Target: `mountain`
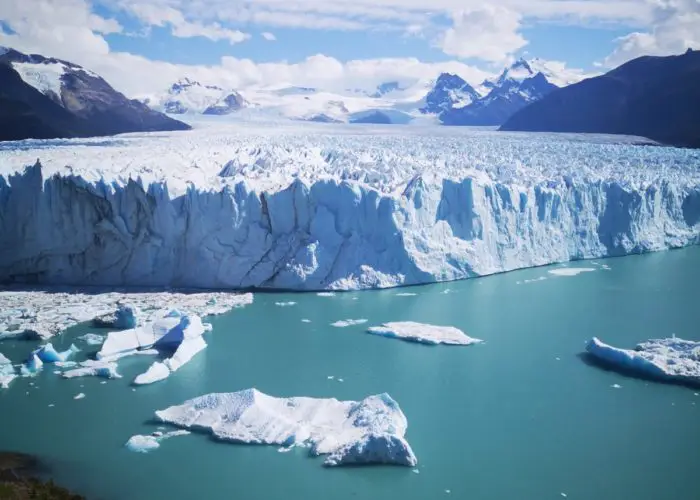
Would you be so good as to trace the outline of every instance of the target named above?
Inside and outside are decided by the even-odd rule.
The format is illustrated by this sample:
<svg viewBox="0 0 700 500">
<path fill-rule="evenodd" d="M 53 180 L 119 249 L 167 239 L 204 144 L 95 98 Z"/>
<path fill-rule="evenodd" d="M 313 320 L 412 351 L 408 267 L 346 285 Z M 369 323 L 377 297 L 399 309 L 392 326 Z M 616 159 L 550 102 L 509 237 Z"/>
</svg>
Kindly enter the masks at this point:
<svg viewBox="0 0 700 500">
<path fill-rule="evenodd" d="M 115 90 L 98 75 L 70 62 L 34 54 L 27 55 L 12 49 L 0 48 L 0 140 L 18 140 L 30 138 L 88 137 L 131 132 L 177 130 L 188 130 L 189 126 L 150 109 L 142 103 L 129 99 Z"/>
<path fill-rule="evenodd" d="M 404 90 L 398 81 L 393 81 L 387 82 L 378 85 L 376 91 L 370 97 L 376 98 L 380 98 L 392 92 L 397 91 Z"/>
<path fill-rule="evenodd" d="M 488 90 L 487 96 L 475 99 L 466 106 L 456 106 L 446 107 L 440 114 L 440 120 L 443 124 L 452 125 L 493 126 L 502 124 L 515 113 L 529 104 L 543 98 L 558 87 L 549 80 L 536 64 L 520 59 L 504 70 L 495 82 L 485 81 L 480 88 Z"/>
<path fill-rule="evenodd" d="M 442 73 L 438 78 L 430 91 L 425 98 L 425 104 L 421 111 L 427 114 L 439 114 L 448 110 L 456 108 L 461 108 L 468 105 L 477 100 L 481 97 L 477 91 L 463 79 L 456 74 Z"/>
<path fill-rule="evenodd" d="M 143 101 L 153 109 L 170 114 L 202 113 L 213 106 L 215 106 L 229 95 L 223 88 L 212 85 L 204 85 L 194 80 L 188 78 L 184 78 L 171 85 L 164 94 L 155 98 L 148 98 Z M 226 107 L 225 103 L 222 107 Z"/>
<path fill-rule="evenodd" d="M 514 115 L 502 126 L 500 130 L 605 133 L 644 136 L 660 142 L 681 146 L 700 147 L 700 51 L 689 51 L 682 55 L 662 57 L 645 56 L 631 61 L 605 74 L 556 91 L 540 101 L 532 104 Z"/>
</svg>

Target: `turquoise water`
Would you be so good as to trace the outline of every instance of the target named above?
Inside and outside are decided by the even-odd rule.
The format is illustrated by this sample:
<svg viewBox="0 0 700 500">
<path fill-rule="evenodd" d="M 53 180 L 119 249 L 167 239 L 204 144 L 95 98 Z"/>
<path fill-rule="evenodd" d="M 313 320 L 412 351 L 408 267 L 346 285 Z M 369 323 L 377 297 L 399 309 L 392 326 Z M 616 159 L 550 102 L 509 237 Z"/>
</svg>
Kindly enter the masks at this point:
<svg viewBox="0 0 700 500">
<path fill-rule="evenodd" d="M 38 454 L 46 460 L 55 479 L 93 499 L 283 499 L 466 498 L 479 500 L 568 498 L 573 499 L 700 499 L 700 399 L 691 389 L 636 380 L 588 365 L 579 358 L 586 340 L 595 334 L 611 344 L 630 347 L 640 340 L 673 335 L 700 341 L 700 248 L 602 261 L 612 269 L 559 278 L 543 267 L 468 281 L 398 290 L 341 294 L 332 298 L 295 294 L 256 294 L 254 305 L 211 320 L 215 330 L 207 335 L 209 347 L 167 381 L 133 390 L 128 383 L 152 362 L 144 357 L 119 361 L 123 379 L 101 384 L 99 379 L 62 380 L 49 369 L 34 379 L 17 379 L 8 390 L 0 391 L 0 448 Z M 199 433 L 164 441 L 159 450 L 146 455 L 131 453 L 122 446 L 132 434 L 153 432 L 152 412 L 205 393 L 241 390 L 251 386 L 275 396 L 311 396 L 355 399 L 388 391 L 400 404 L 409 421 L 407 437 L 419 459 L 420 475 L 401 467 L 324 469 L 319 458 L 310 458 L 301 450 L 278 454 L 276 448 L 218 443 Z M 456 326 L 487 343 L 469 347 L 425 346 L 364 334 L 364 327 L 332 328 L 329 323 L 344 319 L 367 318 L 370 325 L 388 321 L 407 320 Z M 0 342 L 0 352 L 17 361 L 33 347 L 27 342 Z M 57 342 L 63 346 L 89 329 L 78 326 Z M 280 301 L 297 301 L 294 307 L 275 307 Z M 545 281 L 521 283 L 543 276 Z M 574 266 L 596 267 L 585 261 Z M 86 399 L 72 399 L 82 391 Z M 345 382 L 326 379 L 331 374 Z M 396 296 L 409 291 L 416 296 Z"/>
</svg>

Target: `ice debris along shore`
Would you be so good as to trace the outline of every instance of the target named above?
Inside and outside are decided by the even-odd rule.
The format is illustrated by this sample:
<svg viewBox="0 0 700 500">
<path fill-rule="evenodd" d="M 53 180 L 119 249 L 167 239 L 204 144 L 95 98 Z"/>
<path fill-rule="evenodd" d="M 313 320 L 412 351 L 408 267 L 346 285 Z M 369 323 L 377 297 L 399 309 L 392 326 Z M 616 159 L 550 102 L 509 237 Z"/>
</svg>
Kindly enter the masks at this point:
<svg viewBox="0 0 700 500">
<path fill-rule="evenodd" d="M 483 342 L 482 340 L 469 337 L 462 331 L 454 327 L 446 326 L 438 326 L 408 321 L 406 322 L 389 322 L 379 326 L 367 328 L 367 332 L 372 334 L 414 342 L 435 345 L 441 344 L 456 345 L 470 345 Z"/>
<path fill-rule="evenodd" d="M 132 292 L 101 292 L 98 288 L 92 293 L 83 289 L 77 290 L 58 289 L 54 291 L 28 291 L 6 290 L 0 291 L 0 341 L 4 338 L 24 338 L 42 340 L 47 339 L 77 324 L 93 321 L 96 327 L 122 328 L 133 328 L 138 323 L 142 324 L 152 322 L 163 317 L 172 310 L 177 310 L 184 314 L 194 314 L 202 317 L 222 314 L 234 308 L 252 303 L 252 294 L 222 293 Z"/>
<path fill-rule="evenodd" d="M 671 338 L 656 340 L 651 340 L 641 343 L 633 350 L 621 349 L 606 344 L 594 337 L 589 342 L 586 349 L 589 354 L 610 366 L 645 377 L 695 386 L 700 386 L 700 342 Z"/>
<path fill-rule="evenodd" d="M 582 136 L 517 134 L 415 129 L 364 132 L 344 127 L 283 129 L 230 124 L 196 130 L 186 136 L 170 134 L 123 136 L 118 140 L 34 141 L 21 148 L 0 149 L 0 203 L 4 216 L 0 221 L 0 282 L 37 281 L 48 284 L 132 285 L 238 289 L 252 287 L 301 290 L 356 289 L 415 284 L 452 280 L 559 262 L 675 248 L 700 243 L 700 174 L 695 153 L 687 150 L 623 144 L 624 137 L 610 139 Z"/>
<path fill-rule="evenodd" d="M 327 455 L 323 465 L 330 466 L 379 463 L 415 466 L 418 460 L 404 437 L 408 421 L 397 403 L 387 394 L 370 396 L 358 402 L 306 397 L 278 398 L 267 395 L 255 389 L 248 389 L 239 392 L 210 394 L 189 400 L 182 404 L 154 412 L 158 420 L 187 429 L 208 431 L 216 439 L 238 443 L 277 445 L 286 447 L 299 446 L 309 447 L 311 455 Z"/>
</svg>

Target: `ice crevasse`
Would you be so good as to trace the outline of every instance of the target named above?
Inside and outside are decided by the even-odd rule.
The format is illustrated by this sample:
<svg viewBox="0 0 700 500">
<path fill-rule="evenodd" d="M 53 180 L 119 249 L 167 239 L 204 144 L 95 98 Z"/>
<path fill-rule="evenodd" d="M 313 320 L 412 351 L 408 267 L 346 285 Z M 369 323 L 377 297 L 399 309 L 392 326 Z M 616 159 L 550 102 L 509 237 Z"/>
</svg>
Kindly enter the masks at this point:
<svg viewBox="0 0 700 500">
<path fill-rule="evenodd" d="M 615 256 L 681 247 L 700 242 L 700 182 L 695 178 L 650 176 L 645 180 L 631 183 L 622 178 L 573 179 L 565 175 L 535 180 L 504 180 L 475 170 L 452 178 L 426 173 L 418 174 L 389 192 L 362 181 L 334 178 L 298 179 L 270 189 L 246 179 L 200 188 L 192 183 L 181 193 L 170 192 L 166 181 L 88 179 L 63 173 L 44 177 L 39 163 L 21 172 L 0 178 L 0 282 L 222 288 L 266 288 L 304 290 L 375 288 L 453 280 L 577 259 Z"/>
</svg>

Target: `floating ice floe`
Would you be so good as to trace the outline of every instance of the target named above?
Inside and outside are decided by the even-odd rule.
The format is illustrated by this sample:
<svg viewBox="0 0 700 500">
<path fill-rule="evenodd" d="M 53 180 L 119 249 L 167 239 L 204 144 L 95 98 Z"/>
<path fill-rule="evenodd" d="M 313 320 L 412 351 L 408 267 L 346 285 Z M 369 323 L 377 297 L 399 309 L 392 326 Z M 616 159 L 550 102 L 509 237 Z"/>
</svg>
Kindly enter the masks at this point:
<svg viewBox="0 0 700 500">
<path fill-rule="evenodd" d="M 207 344 L 201 336 L 184 340 L 179 345 L 172 356 L 161 362 L 157 361 L 150 366 L 147 371 L 135 378 L 134 384 L 139 385 L 143 385 L 153 383 L 164 379 L 177 370 L 189 361 L 199 352 L 205 348 Z"/>
<path fill-rule="evenodd" d="M 65 371 L 61 375 L 65 378 L 73 378 L 91 376 L 113 379 L 122 377 L 117 371 L 117 363 L 113 361 L 92 360 L 88 360 L 80 363 L 80 367 Z"/>
<path fill-rule="evenodd" d="M 301 322 L 306 323 L 311 323 L 311 320 L 307 319 L 302 319 Z"/>
<path fill-rule="evenodd" d="M 595 268 L 578 268 L 562 267 L 554 269 L 548 271 L 550 274 L 558 276 L 576 276 L 583 273 L 595 271 Z"/>
<path fill-rule="evenodd" d="M 124 293 L 116 292 L 94 293 L 63 292 L 64 288 L 57 287 L 54 291 L 16 291 L 10 290 L 0 291 L 0 340 L 4 338 L 26 338 L 42 340 L 50 337 L 78 324 L 107 318 L 111 318 L 121 326 L 128 324 L 131 313 L 140 319 L 140 324 L 150 323 L 165 316 L 169 311 L 178 310 L 183 314 L 194 314 L 200 316 L 218 315 L 229 311 L 233 308 L 250 304 L 253 300 L 253 294 L 224 293 L 178 293 L 168 292 L 146 293 Z M 131 312 L 127 309 L 126 303 L 130 304 Z"/>
<path fill-rule="evenodd" d="M 71 345 L 68 350 L 61 352 L 56 351 L 53 345 L 49 342 L 41 346 L 36 350 L 34 352 L 43 363 L 60 363 L 68 361 L 68 359 L 76 353 L 80 351 L 75 345 Z"/>
<path fill-rule="evenodd" d="M 316 295 L 320 297 L 332 297 L 336 296 L 336 293 L 334 292 L 320 292 L 316 294 Z"/>
<path fill-rule="evenodd" d="M 182 404 L 155 413 L 157 419 L 186 429 L 207 429 L 215 438 L 236 443 L 264 444 L 288 447 L 295 446 L 308 446 L 312 455 L 327 455 L 324 464 L 330 466 L 353 464 L 381 463 L 416 466 L 417 460 L 410 446 L 404 437 L 408 421 L 397 403 L 387 394 L 371 396 L 359 402 L 305 397 L 275 398 L 254 389 L 249 389 L 239 392 L 210 394 L 189 400 Z"/>
<path fill-rule="evenodd" d="M 10 360 L 0 353 L 0 388 L 8 388 L 10 383 L 17 377 L 16 371 Z"/>
<path fill-rule="evenodd" d="M 400 297 L 408 297 L 417 296 L 417 293 L 409 292 L 404 292 L 400 293 L 396 293 L 395 296 Z"/>
<path fill-rule="evenodd" d="M 275 305 L 281 307 L 288 307 L 296 305 L 296 302 L 292 301 L 287 301 L 289 302 L 276 302 Z"/>
<path fill-rule="evenodd" d="M 346 327 L 363 324 L 367 323 L 369 321 L 366 319 L 347 319 L 345 320 L 340 320 L 333 323 L 330 325 L 332 326 L 340 328 Z"/>
<path fill-rule="evenodd" d="M 74 400 L 79 400 L 84 398 L 87 396 L 83 393 L 80 393 L 73 397 Z"/>
<path fill-rule="evenodd" d="M 700 342 L 689 341 L 675 338 L 652 340 L 638 344 L 634 350 L 620 349 L 606 344 L 595 337 L 588 342 L 586 350 L 591 355 L 612 367 L 643 376 L 665 381 L 670 381 L 694 385 L 700 385 Z"/>
<path fill-rule="evenodd" d="M 135 435 L 130 438 L 125 445 L 130 451 L 142 453 L 147 453 L 160 447 L 160 442 L 167 439 L 178 436 L 187 435 L 191 432 L 184 430 L 178 430 L 166 433 L 156 432 L 150 435 Z"/>
<path fill-rule="evenodd" d="M 470 345 L 483 342 L 482 340 L 469 337 L 462 331 L 454 327 L 446 326 L 438 326 L 408 321 L 406 322 L 389 322 L 377 327 L 371 327 L 367 329 L 368 333 L 415 342 L 435 345 L 439 344 L 458 345 Z"/>
</svg>

